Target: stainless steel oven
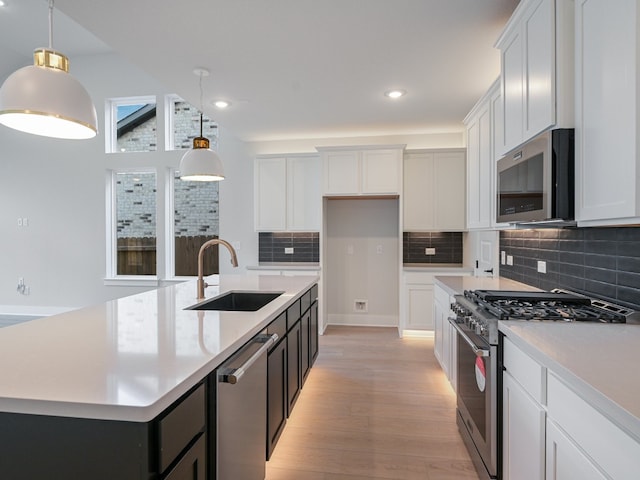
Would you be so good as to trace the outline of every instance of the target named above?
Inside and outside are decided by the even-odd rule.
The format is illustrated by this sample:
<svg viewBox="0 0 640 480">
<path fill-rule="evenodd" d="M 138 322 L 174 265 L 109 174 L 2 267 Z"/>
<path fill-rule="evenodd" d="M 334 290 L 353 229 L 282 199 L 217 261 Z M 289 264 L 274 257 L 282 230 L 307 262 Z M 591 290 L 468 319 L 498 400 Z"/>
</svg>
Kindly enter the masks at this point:
<svg viewBox="0 0 640 480">
<path fill-rule="evenodd" d="M 457 421 L 459 430 L 481 479 L 501 479 L 502 473 L 501 397 L 502 387 L 502 348 L 499 337 L 498 321 L 522 321 L 597 322 L 608 324 L 640 323 L 639 313 L 626 307 L 567 291 L 557 289 L 550 292 L 532 291 L 499 291 L 485 290 L 465 291 L 463 295 L 455 295 L 456 303 L 452 305 L 453 316 L 448 321 L 457 329 Z"/>
<path fill-rule="evenodd" d="M 458 303 L 455 309 L 457 315 L 448 320 L 457 330 L 457 378 L 458 382 L 457 399 L 457 422 L 459 430 L 481 479 L 485 480 L 498 478 L 498 436 L 496 419 L 497 415 L 497 359 L 497 345 L 491 345 L 480 323 L 460 307 Z"/>
</svg>

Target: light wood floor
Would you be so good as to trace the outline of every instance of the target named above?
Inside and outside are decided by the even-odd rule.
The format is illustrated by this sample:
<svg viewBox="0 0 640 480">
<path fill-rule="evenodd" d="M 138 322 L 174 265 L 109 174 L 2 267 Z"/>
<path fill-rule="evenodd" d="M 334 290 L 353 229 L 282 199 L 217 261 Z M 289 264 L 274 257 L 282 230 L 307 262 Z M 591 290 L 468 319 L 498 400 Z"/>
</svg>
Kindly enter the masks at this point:
<svg viewBox="0 0 640 480">
<path fill-rule="evenodd" d="M 320 340 L 320 353 L 299 397 L 298 401 L 267 467 L 266 480 L 347 480 L 382 479 L 413 480 L 479 480 L 458 432 L 455 421 L 455 396 L 433 354 L 433 339 L 399 339 L 396 329 L 360 327 L 329 327 Z"/>
</svg>

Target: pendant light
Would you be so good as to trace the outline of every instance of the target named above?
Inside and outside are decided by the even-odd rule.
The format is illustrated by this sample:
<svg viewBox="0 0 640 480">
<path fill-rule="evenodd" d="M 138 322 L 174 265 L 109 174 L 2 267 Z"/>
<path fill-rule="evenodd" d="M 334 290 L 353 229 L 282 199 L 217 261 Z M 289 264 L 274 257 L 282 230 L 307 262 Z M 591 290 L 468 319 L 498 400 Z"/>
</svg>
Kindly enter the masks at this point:
<svg viewBox="0 0 640 480">
<path fill-rule="evenodd" d="M 86 139 L 94 137 L 97 133 L 97 120 L 96 111 L 89 95 L 80 82 L 68 73 L 69 61 L 67 57 L 53 49 L 53 0 L 49 0 L 49 48 L 37 48 L 34 52 L 34 65 L 21 68 L 7 78 L 0 89 L 0 123 L 11 128 L 32 134 L 65 139 Z"/>
<path fill-rule="evenodd" d="M 198 75 L 200 80 L 200 136 L 193 139 L 193 148 L 185 153 L 180 162 L 179 171 L 181 180 L 194 181 L 219 181 L 225 179 L 222 161 L 216 152 L 209 148 L 210 144 L 209 140 L 203 136 L 203 99 L 202 78 L 209 75 L 209 71 L 203 68 L 196 68 L 193 73 Z"/>
</svg>

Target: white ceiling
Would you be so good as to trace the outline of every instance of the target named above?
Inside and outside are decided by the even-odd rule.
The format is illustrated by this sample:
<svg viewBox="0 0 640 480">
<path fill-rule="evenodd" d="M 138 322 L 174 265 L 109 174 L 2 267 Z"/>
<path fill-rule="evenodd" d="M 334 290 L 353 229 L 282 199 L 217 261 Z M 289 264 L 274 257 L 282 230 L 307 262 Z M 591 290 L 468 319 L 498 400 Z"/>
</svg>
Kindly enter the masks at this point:
<svg viewBox="0 0 640 480">
<path fill-rule="evenodd" d="M 499 54 L 492 46 L 519 0 L 75 0 L 56 0 L 54 19 L 54 47 L 71 57 L 116 50 L 194 105 L 200 105 L 199 82 L 192 69 L 205 66 L 212 74 L 203 81 L 205 111 L 230 131 L 245 141 L 450 132 L 461 130 L 464 116 L 499 74 Z M 0 11 L 0 39 L 4 49 L 0 54 L 0 80 L 19 67 L 30 63 L 33 48 L 48 45 L 47 0 L 5 0 L 9 5 Z M 409 93 L 395 102 L 384 97 L 383 92 L 392 88 L 402 88 Z M 230 100 L 232 107 L 218 112 L 210 103 L 219 98 Z"/>
</svg>

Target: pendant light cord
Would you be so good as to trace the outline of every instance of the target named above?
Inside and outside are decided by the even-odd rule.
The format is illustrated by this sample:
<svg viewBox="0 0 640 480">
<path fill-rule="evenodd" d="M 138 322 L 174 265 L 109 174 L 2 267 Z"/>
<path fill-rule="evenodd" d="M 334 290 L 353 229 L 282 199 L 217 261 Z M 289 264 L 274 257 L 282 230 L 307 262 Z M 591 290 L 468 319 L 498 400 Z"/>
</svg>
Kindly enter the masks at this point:
<svg viewBox="0 0 640 480">
<path fill-rule="evenodd" d="M 53 16 L 54 0 L 49 0 L 49 49 L 53 51 Z"/>
<path fill-rule="evenodd" d="M 201 71 L 199 74 L 199 80 L 200 102 L 200 137 L 203 137 L 203 89 L 202 82 L 203 74 Z"/>
</svg>

